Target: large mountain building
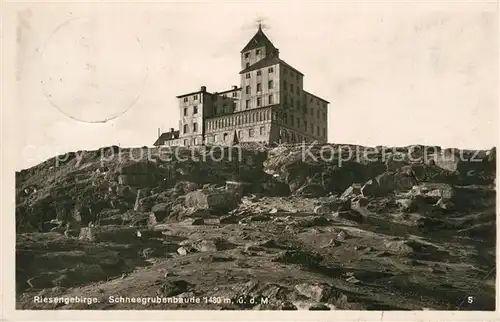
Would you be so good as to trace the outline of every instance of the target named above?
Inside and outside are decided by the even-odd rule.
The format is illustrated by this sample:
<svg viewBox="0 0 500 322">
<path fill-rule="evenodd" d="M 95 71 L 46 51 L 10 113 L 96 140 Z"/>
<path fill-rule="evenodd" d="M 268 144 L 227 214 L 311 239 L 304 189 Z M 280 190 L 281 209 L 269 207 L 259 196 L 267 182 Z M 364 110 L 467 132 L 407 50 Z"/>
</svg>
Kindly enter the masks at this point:
<svg viewBox="0 0 500 322">
<path fill-rule="evenodd" d="M 240 86 L 233 86 L 230 90 L 209 93 L 204 85 L 197 91 L 177 96 L 180 112 L 179 131 L 171 130 L 160 135 L 154 145 L 159 146 L 167 145 L 171 146 L 178 145 L 185 146 L 207 144 L 233 145 L 240 142 L 293 143 L 317 141 L 323 143 L 327 142 L 328 126 L 328 101 L 304 90 L 303 83 L 304 75 L 298 70 L 280 59 L 279 51 L 268 38 L 260 26 L 257 32 L 240 53 L 241 57 Z"/>
</svg>

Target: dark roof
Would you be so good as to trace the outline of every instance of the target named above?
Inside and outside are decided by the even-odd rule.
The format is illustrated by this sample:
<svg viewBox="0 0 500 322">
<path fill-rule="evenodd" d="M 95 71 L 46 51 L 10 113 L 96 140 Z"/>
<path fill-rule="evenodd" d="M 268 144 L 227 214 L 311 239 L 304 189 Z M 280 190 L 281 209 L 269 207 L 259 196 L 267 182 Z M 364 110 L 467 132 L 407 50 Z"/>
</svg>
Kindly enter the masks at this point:
<svg viewBox="0 0 500 322">
<path fill-rule="evenodd" d="M 274 48 L 274 46 L 270 40 L 267 37 L 262 30 L 260 24 L 257 32 L 244 48 L 242 49 L 241 53 L 257 48 L 266 46 L 267 47 Z"/>
<path fill-rule="evenodd" d="M 193 92 L 176 96 L 177 98 L 181 98 L 183 97 L 192 95 L 207 92 L 203 90 L 199 90 L 194 92 Z M 208 94 L 210 94 L 209 92 Z"/>
<path fill-rule="evenodd" d="M 270 55 L 252 65 L 241 71 L 240 70 L 240 74 L 246 73 L 254 70 L 277 64 L 282 64 L 293 70 L 303 76 L 305 75 L 278 57 L 274 55 Z"/>
<path fill-rule="evenodd" d="M 180 131 L 178 130 L 176 131 L 162 133 L 158 139 L 157 139 L 153 145 L 156 146 L 161 145 L 161 142 L 171 140 L 178 139 Z"/>
<path fill-rule="evenodd" d="M 217 95 L 224 94 L 236 91 L 240 91 L 242 88 L 240 87 L 238 87 L 233 89 L 222 91 L 223 92 L 218 92 Z"/>
<path fill-rule="evenodd" d="M 306 91 L 304 91 L 305 93 L 314 97 L 329 104 L 330 104 L 330 102 L 318 96 Z"/>
</svg>

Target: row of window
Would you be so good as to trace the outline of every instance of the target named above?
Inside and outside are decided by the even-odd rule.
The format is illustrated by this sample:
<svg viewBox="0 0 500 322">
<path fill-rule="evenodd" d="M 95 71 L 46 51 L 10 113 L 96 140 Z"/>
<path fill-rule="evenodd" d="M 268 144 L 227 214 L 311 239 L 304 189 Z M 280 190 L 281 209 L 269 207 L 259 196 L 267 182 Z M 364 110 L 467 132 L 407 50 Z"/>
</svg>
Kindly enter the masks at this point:
<svg viewBox="0 0 500 322">
<path fill-rule="evenodd" d="M 223 133 L 222 135 L 218 135 L 216 134 L 212 136 L 211 135 L 207 135 L 207 143 L 228 142 L 231 138 L 229 134 L 230 133 Z M 245 138 L 245 134 L 250 138 L 255 137 L 256 133 L 256 129 L 252 128 L 246 131 L 240 130 L 237 133 L 237 138 L 240 140 L 244 138 Z M 259 135 L 264 135 L 265 133 L 265 127 L 261 126 L 258 131 Z"/>
<path fill-rule="evenodd" d="M 294 118 L 293 114 L 292 116 L 291 114 L 288 120 L 288 118 L 286 112 L 283 116 L 283 120 L 284 124 L 288 125 L 290 123 L 291 126 L 295 126 L 299 128 L 301 127 L 300 121 L 300 117 Z M 320 136 L 320 126 L 316 126 L 316 132 L 315 134 L 314 127 L 314 123 L 310 123 L 309 129 L 308 126 L 308 122 L 304 120 L 303 123 L 303 129 L 306 133 L 308 131 L 313 135 Z M 326 136 L 326 128 L 323 128 L 323 136 L 327 137 Z"/>
<path fill-rule="evenodd" d="M 272 67 L 267 68 L 268 74 L 270 74 L 274 73 L 274 68 Z M 246 73 L 246 76 L 245 74 L 246 79 L 252 78 L 251 77 L 251 73 Z M 262 70 L 258 70 L 257 72 L 257 76 L 261 76 L 262 74 Z M 247 62 L 246 65 L 247 68 L 250 67 L 250 63 Z"/>
<path fill-rule="evenodd" d="M 246 58 L 250 58 L 251 54 L 251 52 L 246 52 L 245 54 L 244 52 L 244 57 Z M 256 55 L 260 55 L 261 53 L 261 49 L 256 49 Z"/>
<path fill-rule="evenodd" d="M 256 100 L 256 107 L 260 107 L 263 106 L 263 102 L 262 97 L 257 97 Z M 274 97 L 273 95 L 269 95 L 267 98 L 267 102 L 269 106 L 270 105 L 274 104 Z M 246 100 L 245 103 L 245 109 L 249 109 L 252 107 L 251 100 Z"/>
<path fill-rule="evenodd" d="M 197 115 L 198 113 L 198 106 L 193 106 L 193 115 Z M 187 107 L 183 109 L 183 116 L 186 116 L 184 117 L 188 116 L 188 109 Z"/>
<path fill-rule="evenodd" d="M 274 82 L 275 81 L 272 80 L 268 81 L 268 90 L 274 89 Z M 262 83 L 257 83 L 256 89 L 256 93 L 258 93 L 262 91 Z M 245 93 L 247 94 L 251 94 L 251 86 L 249 85 L 248 84 L 245 88 Z"/>
<path fill-rule="evenodd" d="M 192 122 L 192 133 L 197 133 L 198 131 L 198 125 L 195 121 L 193 124 Z M 183 132 L 184 134 L 189 133 L 189 128 L 188 124 L 184 124 L 183 127 Z"/>
<path fill-rule="evenodd" d="M 223 118 L 218 120 L 208 121 L 207 126 L 208 130 L 219 129 L 233 126 L 237 125 L 241 125 L 251 123 L 262 121 L 271 120 L 271 111 L 258 111 L 260 112 L 248 113 L 250 114 L 239 115 Z"/>
<path fill-rule="evenodd" d="M 193 100 L 196 100 L 194 101 L 198 100 L 198 95 L 197 94 L 193 96 Z M 190 101 L 189 100 L 189 97 L 184 97 L 183 101 L 186 102 Z"/>
</svg>

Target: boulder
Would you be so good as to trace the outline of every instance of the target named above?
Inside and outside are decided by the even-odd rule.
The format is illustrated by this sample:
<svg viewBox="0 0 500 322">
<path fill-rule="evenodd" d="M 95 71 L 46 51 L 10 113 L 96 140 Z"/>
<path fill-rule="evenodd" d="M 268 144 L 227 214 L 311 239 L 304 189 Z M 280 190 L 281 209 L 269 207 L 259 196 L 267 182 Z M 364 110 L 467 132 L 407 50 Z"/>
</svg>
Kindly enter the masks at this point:
<svg viewBox="0 0 500 322">
<path fill-rule="evenodd" d="M 416 178 L 402 173 L 386 172 L 367 182 L 366 182 L 361 189 L 362 195 L 365 197 L 380 197 L 385 196 L 391 193 L 409 191 L 417 182 Z"/>
<path fill-rule="evenodd" d="M 427 197 L 434 198 L 437 200 L 441 198 L 445 200 L 451 200 L 455 198 L 456 194 L 455 188 L 449 184 L 443 183 L 428 183 L 426 182 L 412 187 L 411 192 L 412 195 L 417 196 L 417 195 Z"/>
<path fill-rule="evenodd" d="M 157 221 L 161 221 L 166 218 L 169 213 L 171 209 L 171 204 L 167 203 L 160 203 L 155 205 L 151 208 L 151 212 L 156 216 Z"/>
<path fill-rule="evenodd" d="M 389 241 L 384 244 L 385 248 L 390 252 L 397 255 L 406 256 L 411 254 L 414 253 L 414 249 L 405 241 Z"/>
<path fill-rule="evenodd" d="M 216 190 L 208 191 L 199 190 L 188 193 L 186 196 L 185 203 L 186 207 L 190 207 L 200 209 L 206 209 L 211 211 L 215 211 L 226 212 L 231 210 L 237 207 L 238 203 L 238 196 L 234 192 L 222 190 Z"/>
<path fill-rule="evenodd" d="M 332 298 L 337 298 L 341 293 L 328 284 L 324 283 L 303 283 L 295 285 L 295 290 L 300 294 L 315 301 L 320 302 L 326 302 Z"/>
<path fill-rule="evenodd" d="M 360 195 L 361 193 L 361 186 L 358 184 L 354 184 L 352 185 L 344 191 L 340 197 L 340 199 L 350 199 Z"/>
<path fill-rule="evenodd" d="M 80 240 L 91 241 L 95 241 L 96 239 L 96 234 L 95 227 L 85 227 L 80 229 L 80 233 L 78 239 Z"/>
</svg>

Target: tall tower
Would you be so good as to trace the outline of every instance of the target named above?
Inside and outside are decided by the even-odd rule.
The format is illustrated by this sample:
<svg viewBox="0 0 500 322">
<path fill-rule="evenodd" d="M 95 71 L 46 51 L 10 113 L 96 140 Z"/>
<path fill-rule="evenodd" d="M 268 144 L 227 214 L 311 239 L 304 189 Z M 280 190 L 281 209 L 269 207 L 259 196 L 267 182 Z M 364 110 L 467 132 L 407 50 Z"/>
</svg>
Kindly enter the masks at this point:
<svg viewBox="0 0 500 322">
<path fill-rule="evenodd" d="M 279 51 L 272 43 L 263 32 L 261 24 L 259 23 L 258 31 L 248 43 L 241 51 L 241 68 L 242 70 L 247 68 L 267 57 L 273 55 L 277 57 L 279 56 Z"/>
</svg>

